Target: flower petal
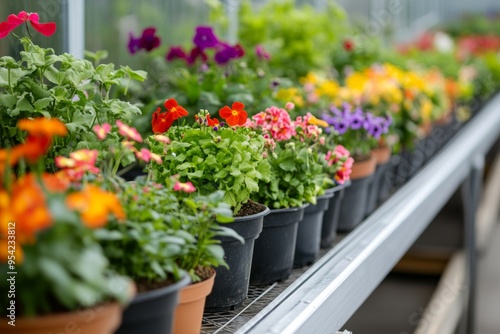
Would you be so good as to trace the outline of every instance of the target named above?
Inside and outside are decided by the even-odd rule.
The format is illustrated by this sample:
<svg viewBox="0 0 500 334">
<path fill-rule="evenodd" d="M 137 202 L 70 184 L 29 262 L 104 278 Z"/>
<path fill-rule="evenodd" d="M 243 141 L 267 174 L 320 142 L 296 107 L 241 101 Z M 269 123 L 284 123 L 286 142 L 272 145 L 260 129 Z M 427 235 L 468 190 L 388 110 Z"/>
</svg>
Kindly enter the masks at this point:
<svg viewBox="0 0 500 334">
<path fill-rule="evenodd" d="M 164 104 L 165 108 L 170 111 L 173 108 L 177 106 L 178 106 L 178 102 L 173 98 L 169 98 L 171 99 L 167 99 Z"/>
</svg>

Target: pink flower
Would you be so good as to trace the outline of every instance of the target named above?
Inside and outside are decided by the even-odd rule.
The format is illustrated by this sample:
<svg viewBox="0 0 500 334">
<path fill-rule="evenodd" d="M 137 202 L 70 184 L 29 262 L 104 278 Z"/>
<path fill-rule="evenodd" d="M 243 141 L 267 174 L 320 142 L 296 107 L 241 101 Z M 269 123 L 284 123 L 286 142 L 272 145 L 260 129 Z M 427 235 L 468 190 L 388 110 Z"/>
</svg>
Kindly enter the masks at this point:
<svg viewBox="0 0 500 334">
<path fill-rule="evenodd" d="M 141 150 L 136 152 L 135 154 L 138 159 L 142 160 L 147 163 L 151 160 L 152 160 L 160 164 L 162 163 L 162 160 L 160 156 L 152 152 L 145 148 L 141 148 Z"/>
<path fill-rule="evenodd" d="M 335 154 L 339 157 L 348 157 L 350 156 L 350 152 L 343 146 L 341 145 L 337 145 L 335 148 Z"/>
<path fill-rule="evenodd" d="M 81 179 L 86 172 L 89 172 L 95 174 L 99 173 L 99 168 L 95 166 L 98 154 L 97 150 L 82 149 L 74 152 L 71 152 L 69 158 L 63 156 L 59 156 L 55 158 L 55 162 L 57 167 L 63 169 L 71 181 L 72 180 L 77 181 Z"/>
<path fill-rule="evenodd" d="M 136 129 L 125 124 L 119 120 L 118 121 L 117 119 L 116 124 L 117 125 L 119 130 L 119 134 L 125 137 L 138 142 L 143 142 L 143 140 L 141 136 Z"/>
<path fill-rule="evenodd" d="M 136 152 L 136 148 L 134 147 L 134 143 L 128 140 L 124 140 L 122 143 L 122 145 L 124 148 L 129 150 L 133 152 Z"/>
<path fill-rule="evenodd" d="M 97 124 L 93 128 L 93 130 L 96 134 L 99 140 L 103 140 L 111 130 L 111 125 L 108 123 L 104 123 L 102 126 Z"/>
<path fill-rule="evenodd" d="M 40 33 L 45 36 L 50 36 L 55 33 L 56 28 L 56 24 L 53 22 L 43 23 L 39 23 L 39 15 L 36 13 L 28 13 L 24 11 L 20 11 L 18 15 L 12 14 L 8 15 L 7 21 L 0 22 L 0 38 L 4 38 L 13 30 L 24 22 L 29 22 L 34 29 Z"/>
<path fill-rule="evenodd" d="M 326 139 L 325 137 L 320 137 L 319 140 L 320 145 L 325 145 Z"/>
<path fill-rule="evenodd" d="M 289 111 L 294 109 L 295 108 L 295 104 L 291 102 L 287 102 L 285 105 L 285 109 Z"/>
<path fill-rule="evenodd" d="M 176 182 L 173 188 L 174 191 L 182 191 L 186 193 L 190 193 L 196 191 L 196 189 L 193 184 L 189 181 L 185 183 L 179 182 L 181 181 L 176 181 Z"/>
<path fill-rule="evenodd" d="M 168 144 L 170 144 L 171 141 L 170 141 L 169 137 L 168 137 L 164 135 L 157 134 L 153 136 L 153 139 L 161 143 Z"/>
</svg>

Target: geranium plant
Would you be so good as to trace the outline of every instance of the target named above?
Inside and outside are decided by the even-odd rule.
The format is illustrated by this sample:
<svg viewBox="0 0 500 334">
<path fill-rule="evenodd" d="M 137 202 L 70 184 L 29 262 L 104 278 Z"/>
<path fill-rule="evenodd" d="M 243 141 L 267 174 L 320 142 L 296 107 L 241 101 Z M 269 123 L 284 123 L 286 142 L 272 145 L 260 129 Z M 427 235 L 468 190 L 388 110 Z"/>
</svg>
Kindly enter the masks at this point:
<svg viewBox="0 0 500 334">
<path fill-rule="evenodd" d="M 19 130 L 29 134 L 24 142 L 13 147 L 0 150 L 0 236 L 1 252 L 0 265 L 2 278 L 0 285 L 3 291 L 8 291 L 8 273 L 15 272 L 15 299 L 9 299 L 6 293 L 0 300 L 3 315 L 11 314 L 12 304 L 17 315 L 30 316 L 72 311 L 99 305 L 115 300 L 125 301 L 130 293 L 127 280 L 113 272 L 94 234 L 95 229 L 105 226 L 111 217 L 115 217 L 119 222 L 126 217 L 117 196 L 92 183 L 71 183 L 64 173 L 50 174 L 43 171 L 43 157 L 49 150 L 51 144 L 69 132 L 62 122 L 56 119 L 37 118 L 20 120 L 18 124 Z M 33 171 L 27 174 L 21 167 L 21 175 L 15 178 L 12 168 L 17 165 L 27 165 Z M 111 284 L 112 279 L 116 283 L 122 282 L 124 284 Z"/>
<path fill-rule="evenodd" d="M 318 156 L 318 152 L 310 146 L 319 144 L 319 136 L 323 130 L 316 123 L 317 119 L 310 114 L 304 117 L 299 117 L 293 122 L 287 110 L 273 106 L 255 115 L 247 122 L 247 126 L 255 129 L 263 134 L 268 148 L 267 157 L 271 166 L 271 182 L 260 181 L 259 186 L 259 191 L 252 197 L 257 201 L 275 209 L 301 206 L 305 203 L 316 203 L 316 196 L 321 194 L 325 175 Z M 293 108 L 289 104 L 289 109 Z"/>
<path fill-rule="evenodd" d="M 141 113 L 140 109 L 126 101 L 111 97 L 112 92 L 122 80 L 131 81 L 143 81 L 146 77 L 146 72 L 133 70 L 126 66 L 116 69 L 113 63 L 96 65 L 87 60 L 79 59 L 69 54 L 55 54 L 53 49 L 43 48 L 33 43 L 28 36 L 19 38 L 23 48 L 17 59 L 7 56 L 0 57 L 0 136 L 3 146 L 13 146 L 23 141 L 23 134 L 15 125 L 22 118 L 43 116 L 58 119 L 65 123 L 68 130 L 68 136 L 56 140 L 51 147 L 45 160 L 48 167 L 55 171 L 53 158 L 58 155 L 68 155 L 72 149 L 93 149 L 99 142 L 90 132 L 94 126 L 109 123 L 113 124 L 119 118 L 128 124 L 133 118 Z M 51 35 L 56 28 L 54 23 L 40 23 L 37 13 L 22 12 L 17 15 L 10 15 L 6 21 L 0 23 L 0 38 L 6 37 L 10 33 L 17 37 L 12 30 L 24 22 L 29 35 L 29 22 L 34 29 L 47 36 Z M 94 54 L 96 62 L 99 58 Z"/>
<path fill-rule="evenodd" d="M 178 175 L 181 182 L 192 182 L 199 194 L 206 195 L 220 189 L 225 192 L 224 201 L 232 207 L 235 214 L 239 212 L 243 204 L 247 203 L 253 193 L 259 191 L 259 181 L 268 182 L 270 178 L 270 170 L 268 161 L 263 157 L 265 141 L 263 137 L 250 128 L 241 126 L 246 122 L 247 114 L 242 103 L 237 102 L 223 108 L 218 112 L 224 121 L 211 117 L 207 110 L 202 110 L 194 116 L 196 120 L 193 125 L 172 125 L 174 121 L 179 122 L 179 118 L 188 112 L 173 99 L 168 99 L 165 103 L 166 111 L 157 110 L 153 115 L 152 124 L 153 130 L 169 139 L 166 140 L 155 140 L 155 134 L 146 140 L 150 147 L 151 152 L 162 157 L 164 163 L 153 166 L 155 181 L 162 183 L 172 175 Z"/>
</svg>

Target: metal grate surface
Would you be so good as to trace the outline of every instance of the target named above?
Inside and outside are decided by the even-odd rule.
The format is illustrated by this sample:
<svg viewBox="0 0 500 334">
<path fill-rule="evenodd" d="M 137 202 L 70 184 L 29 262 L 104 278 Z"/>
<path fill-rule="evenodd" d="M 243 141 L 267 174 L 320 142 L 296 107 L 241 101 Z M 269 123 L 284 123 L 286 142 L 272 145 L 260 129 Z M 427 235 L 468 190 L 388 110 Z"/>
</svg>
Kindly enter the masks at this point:
<svg viewBox="0 0 500 334">
<path fill-rule="evenodd" d="M 225 312 L 204 314 L 201 333 L 203 334 L 230 333 L 235 333 L 245 324 L 256 315 L 278 296 L 291 284 L 305 272 L 311 266 L 306 266 L 302 268 L 293 270 L 290 276 L 286 281 L 278 282 L 268 286 L 254 286 L 250 285 L 248 295 L 246 299 L 241 306 L 234 310 Z M 321 249 L 318 259 L 325 254 L 331 249 Z"/>
</svg>

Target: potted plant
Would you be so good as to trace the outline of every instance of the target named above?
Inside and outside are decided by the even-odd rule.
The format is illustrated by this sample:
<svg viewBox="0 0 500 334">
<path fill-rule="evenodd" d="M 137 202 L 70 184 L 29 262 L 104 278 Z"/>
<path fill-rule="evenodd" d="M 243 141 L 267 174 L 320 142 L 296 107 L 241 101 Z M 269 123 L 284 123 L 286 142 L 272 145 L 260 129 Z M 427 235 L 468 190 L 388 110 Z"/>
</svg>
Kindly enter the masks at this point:
<svg viewBox="0 0 500 334">
<path fill-rule="evenodd" d="M 113 271 L 94 234 L 94 230 L 105 226 L 113 217 L 120 222 L 126 217 L 117 197 L 94 183 L 72 182 L 65 173 L 50 174 L 43 171 L 44 162 L 42 158 L 49 150 L 50 145 L 69 132 L 63 123 L 56 119 L 38 118 L 19 120 L 18 129 L 29 134 L 24 142 L 11 148 L 0 149 L 0 237 L 2 252 L 0 267 L 2 271 L 1 290 L 8 292 L 0 300 L 4 316 L 10 320 L 1 322 L 0 329 L 5 333 L 34 333 L 63 332 L 73 327 L 86 332 L 110 334 L 120 325 L 122 305 L 132 297 L 134 289 L 129 280 Z"/>
<path fill-rule="evenodd" d="M 377 146 L 377 140 L 382 134 L 387 132 L 390 124 L 390 118 L 375 116 L 369 112 L 365 112 L 359 107 L 354 109 L 350 104 L 344 103 L 342 110 L 332 106 L 330 113 L 323 114 L 323 119 L 334 128 L 331 129 L 338 134 L 336 141 L 346 147 L 350 152 L 354 160 L 350 176 L 351 180 L 351 186 L 345 189 L 344 199 L 339 215 L 339 224 L 338 229 L 342 231 L 350 231 L 356 227 L 365 217 L 368 194 L 368 190 L 373 178 L 376 166 L 376 160 L 370 151 Z"/>
<path fill-rule="evenodd" d="M 308 122 L 314 120 L 300 118 L 293 122 L 287 110 L 273 106 L 260 113 L 254 115 L 247 125 L 261 132 L 266 138 L 268 150 L 267 157 L 271 166 L 271 182 L 261 182 L 258 192 L 253 197 L 256 201 L 265 203 L 271 209 L 271 213 L 264 218 L 264 229 L 256 243 L 254 251 L 254 260 L 252 266 L 251 281 L 255 284 L 267 284 L 286 279 L 292 271 L 297 243 L 297 235 L 299 227 L 299 222 L 303 219 L 306 206 L 316 203 L 316 197 L 321 188 L 322 178 L 322 169 L 315 152 L 309 148 L 311 137 L 317 138 L 321 131 L 317 126 Z M 293 104 L 287 104 L 287 109 L 293 109 Z"/>
<path fill-rule="evenodd" d="M 77 58 L 69 54 L 55 54 L 53 49 L 41 47 L 33 43 L 29 37 L 20 38 L 12 31 L 20 25 L 24 26 L 30 37 L 32 28 L 46 36 L 52 35 L 56 29 L 55 22 L 40 23 L 38 14 L 22 12 L 17 15 L 11 14 L 6 21 L 0 23 L 0 39 L 11 34 L 20 41 L 22 48 L 18 60 L 6 55 L 0 58 L 0 92 L 2 99 L 0 107 L 0 136 L 3 147 L 11 147 L 23 141 L 23 132 L 16 128 L 16 123 L 22 118 L 44 116 L 58 119 L 65 123 L 68 130 L 68 135 L 55 141 L 48 152 L 45 160 L 46 168 L 52 172 L 56 170 L 54 158 L 59 155 L 67 156 L 72 150 L 93 149 L 99 145 L 98 140 L 91 134 L 93 126 L 107 123 L 113 124 L 118 118 L 127 123 L 142 112 L 136 106 L 112 96 L 114 90 L 122 80 L 129 82 L 142 81 L 146 78 L 146 72 L 133 70 L 126 66 L 116 69 L 114 64 L 98 64 L 105 53 L 88 54 L 94 58 L 94 63 L 87 60 Z"/>
<path fill-rule="evenodd" d="M 167 110 L 162 112 L 160 107 L 153 115 L 152 123 L 153 131 L 166 137 L 169 141 L 157 142 L 152 135 L 147 141 L 152 152 L 161 156 L 163 160 L 163 164 L 153 165 L 154 178 L 156 182 L 163 183 L 172 175 L 178 175 L 179 181 L 192 183 L 200 195 L 206 195 L 218 190 L 224 190 L 224 202 L 231 205 L 236 221 L 226 226 L 234 230 L 246 240 L 243 245 L 232 237 L 221 237 L 225 253 L 225 259 L 230 269 L 220 267 L 216 269 L 217 275 L 212 293 L 207 298 L 206 309 L 211 311 L 232 308 L 242 303 L 247 294 L 249 281 L 249 275 L 254 241 L 262 230 L 262 219 L 270 210 L 265 206 L 250 200 L 251 194 L 259 190 L 259 180 L 269 181 L 270 174 L 268 161 L 263 157 L 265 140 L 252 129 L 240 126 L 246 122 L 247 114 L 242 103 L 234 102 L 231 108 L 227 106 L 219 110 L 219 114 L 225 121 L 221 121 L 213 117 L 204 109 L 194 116 L 196 120 L 193 125 L 173 125 L 181 117 L 187 116 L 188 112 L 173 99 L 167 99 L 164 105 Z"/>
</svg>

